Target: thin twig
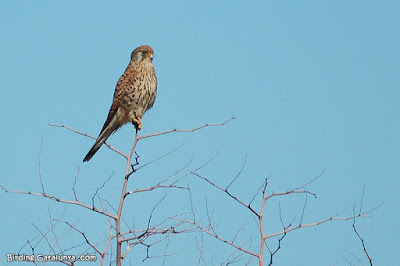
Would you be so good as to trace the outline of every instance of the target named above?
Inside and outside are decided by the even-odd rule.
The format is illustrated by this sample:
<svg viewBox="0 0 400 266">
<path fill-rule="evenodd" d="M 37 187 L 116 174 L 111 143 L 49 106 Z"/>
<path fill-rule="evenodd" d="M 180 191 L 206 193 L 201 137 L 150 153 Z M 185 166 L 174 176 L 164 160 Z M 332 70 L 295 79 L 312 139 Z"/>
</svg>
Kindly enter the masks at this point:
<svg viewBox="0 0 400 266">
<path fill-rule="evenodd" d="M 317 226 L 331 221 L 346 221 L 351 220 L 355 218 L 368 217 L 372 217 L 366 214 L 368 213 L 362 213 L 357 215 L 349 217 L 336 217 L 335 215 L 323 220 L 317 222 L 306 224 L 299 224 L 299 225 L 286 230 L 286 233 L 302 228 L 305 228 Z M 270 234 L 264 237 L 267 239 L 275 236 L 281 235 L 285 233 L 285 229 L 284 231 L 282 231 Z"/>
<path fill-rule="evenodd" d="M 228 190 L 230 186 L 234 183 L 241 174 L 243 171 L 245 167 L 247 160 L 247 153 L 244 160 L 244 161 L 240 170 L 237 174 L 236 176 L 229 184 L 226 188 L 226 190 Z"/>
<path fill-rule="evenodd" d="M 356 221 L 354 218 L 353 221 L 352 226 L 354 231 L 358 237 L 362 244 L 364 252 L 369 261 L 369 264 L 372 266 L 372 259 L 369 254 L 366 247 L 364 239 L 361 236 L 355 226 Z M 363 212 L 362 211 L 364 200 L 365 190 L 366 186 L 365 183 L 362 192 L 360 206 L 359 210 L 359 214 Z M 355 210 L 353 210 L 353 213 L 355 213 Z"/>
<path fill-rule="evenodd" d="M 102 214 L 111 218 L 115 219 L 115 216 L 107 212 L 101 210 L 94 207 L 89 206 L 79 201 L 73 200 L 75 201 L 69 200 L 67 200 L 59 198 L 46 194 L 42 194 L 34 192 L 26 191 L 11 191 L 7 190 L 4 186 L 0 185 L 1 188 L 7 193 L 19 194 L 32 195 L 34 196 L 46 198 L 53 201 L 60 202 L 73 205 L 77 205 L 93 211 Z"/>
<path fill-rule="evenodd" d="M 49 125 L 49 126 L 56 127 L 64 128 L 75 133 L 92 139 L 96 140 L 97 138 L 86 133 L 83 133 L 77 130 L 76 130 L 64 125 L 50 124 Z M 127 155 L 120 151 L 115 148 L 106 142 L 104 142 L 104 146 L 105 145 L 110 149 L 117 153 L 125 158 L 127 158 Z"/>
<path fill-rule="evenodd" d="M 355 219 L 353 222 L 353 229 L 356 234 L 360 240 L 362 244 L 364 252 L 367 257 L 369 261 L 369 263 L 371 266 L 373 265 L 372 263 L 372 259 L 369 254 L 366 248 L 366 246 L 364 240 L 359 233 L 356 228 L 355 223 Z"/>
<path fill-rule="evenodd" d="M 96 189 L 96 191 L 92 198 L 92 206 L 94 209 L 94 203 L 95 205 L 94 199 L 100 190 L 103 189 L 106 184 L 110 181 L 112 176 L 113 176 L 114 172 L 113 170 L 112 172 L 108 179 L 104 181 L 102 185 Z"/>
<path fill-rule="evenodd" d="M 207 178 L 195 172 L 192 172 L 192 174 L 204 180 L 216 188 L 225 193 L 230 197 L 236 201 L 240 204 L 247 208 L 251 210 L 251 212 L 258 217 L 259 215 L 251 206 L 247 204 L 242 201 L 237 197 L 232 195 L 230 192 L 216 184 L 211 181 Z"/>
<path fill-rule="evenodd" d="M 81 234 L 84 238 L 87 244 L 91 247 L 101 256 L 102 256 L 102 252 L 97 249 L 96 246 L 89 241 L 84 232 L 78 229 L 73 225 L 66 221 L 61 220 L 57 219 L 55 220 L 58 221 L 67 225 L 77 232 Z"/>
<path fill-rule="evenodd" d="M 259 255 L 251 251 L 247 250 L 236 244 L 231 242 L 231 241 L 226 240 L 218 235 L 207 229 L 203 227 L 195 221 L 186 220 L 174 217 L 172 219 L 180 221 L 186 223 L 194 225 L 202 231 L 215 238 L 243 252 L 256 257 Z"/>
<path fill-rule="evenodd" d="M 178 132 L 193 132 L 201 129 L 207 127 L 213 127 L 222 126 L 226 124 L 235 119 L 235 117 L 233 117 L 228 120 L 222 123 L 214 124 L 206 124 L 195 128 L 189 129 L 174 129 L 162 132 L 154 133 L 147 135 L 140 136 L 139 139 L 143 139 L 153 137 L 171 133 Z"/>
<path fill-rule="evenodd" d="M 40 182 L 42 190 L 42 193 L 45 194 L 44 184 L 43 183 L 41 169 L 41 158 L 43 143 L 43 133 L 42 135 L 40 149 L 38 159 L 38 173 L 40 178 Z"/>
<path fill-rule="evenodd" d="M 165 154 L 151 161 L 146 163 L 141 166 L 136 168 L 135 170 L 137 171 L 155 162 L 160 160 L 169 155 L 175 152 L 181 148 L 185 143 L 184 141 L 183 143 L 173 150 L 168 152 Z"/>
<path fill-rule="evenodd" d="M 78 201 L 78 200 L 75 188 L 76 187 L 77 179 L 77 178 L 79 174 L 80 169 L 81 168 L 77 167 L 77 172 L 74 179 L 74 183 L 72 188 L 75 200 Z"/>
</svg>

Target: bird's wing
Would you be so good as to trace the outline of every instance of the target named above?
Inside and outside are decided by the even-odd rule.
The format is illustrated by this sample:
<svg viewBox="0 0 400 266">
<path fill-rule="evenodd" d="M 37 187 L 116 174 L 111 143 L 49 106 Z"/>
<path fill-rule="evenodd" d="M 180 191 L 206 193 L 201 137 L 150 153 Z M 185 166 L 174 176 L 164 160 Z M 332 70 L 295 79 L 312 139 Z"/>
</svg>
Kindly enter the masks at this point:
<svg viewBox="0 0 400 266">
<path fill-rule="evenodd" d="M 130 76 L 133 74 L 128 72 L 132 72 L 131 68 L 128 66 L 124 73 L 120 78 L 117 83 L 114 94 L 113 101 L 112 105 L 111 106 L 106 120 L 101 131 L 100 132 L 100 136 L 106 128 L 111 124 L 116 117 L 119 108 L 123 99 L 127 92 L 127 87 L 130 85 L 126 83 L 132 82 Z M 118 126 L 114 130 L 119 129 L 117 128 L 123 125 L 115 125 Z"/>
<path fill-rule="evenodd" d="M 110 135 L 118 129 L 121 125 L 118 123 L 117 118 L 118 109 L 119 109 L 118 105 L 115 101 L 115 98 L 108 114 L 108 116 L 100 133 L 94 144 L 83 160 L 83 162 L 88 161 L 92 158 L 95 153 L 99 150 L 103 143 L 107 140 Z"/>
<path fill-rule="evenodd" d="M 129 78 L 127 74 L 129 66 L 124 73 L 118 81 L 116 88 L 114 93 L 113 102 L 110 108 L 107 118 L 99 135 L 91 149 L 85 157 L 83 161 L 89 161 L 111 134 L 117 130 L 122 126 L 122 122 L 118 118 L 121 103 L 123 100 L 123 98 L 126 93 L 126 86 Z"/>
<path fill-rule="evenodd" d="M 110 135 L 120 128 L 126 121 L 121 120 L 123 115 L 124 110 L 122 108 L 124 99 L 128 92 L 132 87 L 132 83 L 135 89 L 138 82 L 140 82 L 136 79 L 138 76 L 137 69 L 131 64 L 129 64 L 125 71 L 118 81 L 115 90 L 112 104 L 109 111 L 107 118 L 99 135 L 95 143 L 89 152 L 84 158 L 84 162 L 90 160 L 92 157 L 102 145 L 106 141 Z"/>
<path fill-rule="evenodd" d="M 103 133 L 110 124 L 114 124 L 111 122 L 116 119 L 116 116 L 119 108 L 115 101 L 114 101 L 110 109 L 106 120 L 101 131 L 100 132 L 99 137 Z"/>
</svg>

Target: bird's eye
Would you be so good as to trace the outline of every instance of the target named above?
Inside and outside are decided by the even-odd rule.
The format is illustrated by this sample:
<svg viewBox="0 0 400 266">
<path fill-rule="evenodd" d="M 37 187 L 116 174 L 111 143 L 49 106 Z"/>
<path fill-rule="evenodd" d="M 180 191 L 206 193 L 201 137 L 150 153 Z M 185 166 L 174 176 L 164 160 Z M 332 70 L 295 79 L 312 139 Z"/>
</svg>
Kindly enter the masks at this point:
<svg viewBox="0 0 400 266">
<path fill-rule="evenodd" d="M 143 54 L 147 54 L 147 51 L 142 51 Z"/>
</svg>

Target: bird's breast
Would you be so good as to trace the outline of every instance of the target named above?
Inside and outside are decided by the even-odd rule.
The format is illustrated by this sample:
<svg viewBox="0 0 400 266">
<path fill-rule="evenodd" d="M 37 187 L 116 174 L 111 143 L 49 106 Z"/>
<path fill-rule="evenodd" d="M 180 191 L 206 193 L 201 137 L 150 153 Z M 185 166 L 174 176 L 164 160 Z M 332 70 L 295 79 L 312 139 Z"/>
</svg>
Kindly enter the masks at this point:
<svg viewBox="0 0 400 266">
<path fill-rule="evenodd" d="M 138 68 L 137 75 L 133 78 L 129 79 L 129 84 L 127 84 L 126 92 L 123 97 L 124 107 L 128 112 L 131 119 L 139 117 L 142 118 L 145 112 L 152 107 L 155 101 L 156 96 L 157 92 L 157 81 L 154 68 L 151 64 L 146 64 Z"/>
</svg>

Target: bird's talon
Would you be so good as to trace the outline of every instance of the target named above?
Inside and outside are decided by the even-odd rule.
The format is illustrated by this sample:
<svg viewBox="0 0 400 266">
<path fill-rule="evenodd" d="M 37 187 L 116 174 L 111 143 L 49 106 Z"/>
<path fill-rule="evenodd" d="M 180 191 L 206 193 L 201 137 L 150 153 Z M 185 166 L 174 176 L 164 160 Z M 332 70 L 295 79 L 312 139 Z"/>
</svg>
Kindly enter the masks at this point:
<svg viewBox="0 0 400 266">
<path fill-rule="evenodd" d="M 142 123 L 140 119 L 141 118 L 137 118 L 133 119 L 132 123 L 135 127 L 136 129 L 140 131 L 142 127 Z"/>
</svg>

